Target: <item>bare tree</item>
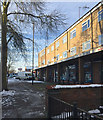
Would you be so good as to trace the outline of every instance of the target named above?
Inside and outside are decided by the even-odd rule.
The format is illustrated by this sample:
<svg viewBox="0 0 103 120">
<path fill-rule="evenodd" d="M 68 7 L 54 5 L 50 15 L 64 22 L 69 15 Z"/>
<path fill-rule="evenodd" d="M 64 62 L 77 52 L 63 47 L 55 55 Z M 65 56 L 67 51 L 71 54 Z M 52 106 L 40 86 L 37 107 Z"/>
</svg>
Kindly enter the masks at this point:
<svg viewBox="0 0 103 120">
<path fill-rule="evenodd" d="M 26 23 L 24 22 L 32 22 L 35 24 L 35 28 L 39 30 L 40 31 L 44 31 L 42 32 L 47 34 L 46 35 L 55 31 L 59 29 L 58 28 L 66 23 L 64 22 L 65 18 L 64 15 L 63 15 L 56 11 L 56 10 L 49 14 L 46 14 L 45 9 L 45 4 L 42 2 L 11 2 L 11 0 L 2 0 L 2 9 L 3 7 L 2 16 L 2 89 L 8 90 L 7 89 L 7 81 L 6 77 L 7 71 L 7 47 L 9 43 L 10 43 L 19 53 L 20 51 L 25 58 L 26 46 L 26 45 L 23 38 L 24 38 L 24 34 L 22 32 L 21 26 L 26 27 Z M 15 6 L 15 10 L 14 8 L 13 11 L 11 11 L 12 5 Z M 23 23 L 21 22 L 19 21 L 23 21 Z"/>
</svg>

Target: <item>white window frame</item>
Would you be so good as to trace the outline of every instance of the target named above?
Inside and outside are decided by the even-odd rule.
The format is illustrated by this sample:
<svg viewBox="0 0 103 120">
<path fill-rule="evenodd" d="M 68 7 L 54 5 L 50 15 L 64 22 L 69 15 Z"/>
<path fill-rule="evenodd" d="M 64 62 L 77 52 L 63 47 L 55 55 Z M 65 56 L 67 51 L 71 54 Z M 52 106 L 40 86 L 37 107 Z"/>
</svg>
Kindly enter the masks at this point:
<svg viewBox="0 0 103 120">
<path fill-rule="evenodd" d="M 51 51 L 55 50 L 54 49 L 54 44 L 51 48 Z"/>
<path fill-rule="evenodd" d="M 70 32 L 70 39 L 75 38 L 73 37 L 77 37 L 75 36 L 77 35 L 73 36 L 75 32 L 76 35 L 76 28 L 74 29 Z"/>
<path fill-rule="evenodd" d="M 99 46 L 103 45 L 103 34 L 102 34 L 98 36 L 98 42 Z"/>
<path fill-rule="evenodd" d="M 58 62 L 59 59 L 59 55 L 60 54 L 56 55 L 56 59 Z"/>
<path fill-rule="evenodd" d="M 49 54 L 49 49 L 47 49 L 47 54 Z"/>
<path fill-rule="evenodd" d="M 66 34 L 63 38 L 63 44 L 67 42 L 67 36 Z"/>
<path fill-rule="evenodd" d="M 67 51 L 66 51 L 64 52 L 63 53 L 63 58 L 67 58 Z"/>
<path fill-rule="evenodd" d="M 49 61 L 48 59 L 47 64 L 50 64 L 50 60 Z"/>
<path fill-rule="evenodd" d="M 45 59 L 43 59 L 43 65 L 45 65 Z"/>
<path fill-rule="evenodd" d="M 56 48 L 60 47 L 59 46 L 59 41 L 57 41 L 56 44 Z"/>
<path fill-rule="evenodd" d="M 70 50 L 70 55 L 72 56 L 76 54 L 76 47 L 72 47 Z"/>
<path fill-rule="evenodd" d="M 91 40 L 89 40 L 83 43 L 82 44 L 82 51 L 90 50 L 91 48 Z M 88 49 L 88 45 L 90 44 L 90 47 Z"/>
<path fill-rule="evenodd" d="M 90 18 L 88 19 L 86 21 L 82 23 L 82 32 L 86 31 L 88 28 L 90 28 Z M 83 31 L 83 26 L 84 26 L 87 25 L 87 29 Z M 89 26 L 88 25 L 88 21 L 89 19 Z M 85 23 L 85 24 L 84 25 L 84 23 Z"/>
</svg>

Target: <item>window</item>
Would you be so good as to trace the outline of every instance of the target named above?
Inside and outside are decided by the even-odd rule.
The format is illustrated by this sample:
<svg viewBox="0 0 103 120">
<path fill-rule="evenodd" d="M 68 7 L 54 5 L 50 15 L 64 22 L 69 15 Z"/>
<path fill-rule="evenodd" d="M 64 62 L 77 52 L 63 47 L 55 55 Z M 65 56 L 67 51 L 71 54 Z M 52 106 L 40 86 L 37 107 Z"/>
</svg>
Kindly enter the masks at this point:
<svg viewBox="0 0 103 120">
<path fill-rule="evenodd" d="M 56 60 L 59 60 L 59 55 L 57 55 L 56 58 Z"/>
<path fill-rule="evenodd" d="M 51 49 L 52 52 L 54 50 L 54 46 L 52 46 Z"/>
<path fill-rule="evenodd" d="M 50 64 L 50 61 L 48 59 L 47 64 Z"/>
<path fill-rule="evenodd" d="M 82 44 L 82 51 L 89 50 L 91 47 L 91 41 L 89 41 L 91 40 L 87 41 L 83 43 Z"/>
<path fill-rule="evenodd" d="M 71 48 L 70 53 L 71 56 L 76 54 L 76 47 L 72 47 L 74 48 Z"/>
<path fill-rule="evenodd" d="M 103 34 L 102 34 L 98 36 L 98 41 L 99 39 L 98 43 L 99 41 L 99 45 L 103 45 Z"/>
<path fill-rule="evenodd" d="M 103 21 L 103 8 L 102 10 L 98 12 L 98 21 L 99 23 L 102 19 Z"/>
<path fill-rule="evenodd" d="M 70 39 L 74 38 L 76 35 L 76 29 L 74 29 L 74 30 L 70 32 Z"/>
<path fill-rule="evenodd" d="M 63 37 L 63 44 L 67 42 L 67 35 Z"/>
<path fill-rule="evenodd" d="M 43 50 L 41 54 L 41 57 L 45 54 L 45 50 Z"/>
<path fill-rule="evenodd" d="M 66 58 L 67 56 L 67 51 L 63 52 L 63 58 Z"/>
<path fill-rule="evenodd" d="M 49 52 L 49 48 L 47 51 L 47 55 Z"/>
<path fill-rule="evenodd" d="M 45 64 L 45 58 L 43 61 L 43 64 Z"/>
<path fill-rule="evenodd" d="M 82 26 L 82 32 L 86 30 L 90 27 L 90 19 L 89 19 L 83 23 Z"/>
<path fill-rule="evenodd" d="M 52 58 L 52 61 L 54 61 L 54 58 Z"/>
<path fill-rule="evenodd" d="M 59 42 L 60 41 L 56 42 L 56 48 L 59 47 Z"/>
</svg>

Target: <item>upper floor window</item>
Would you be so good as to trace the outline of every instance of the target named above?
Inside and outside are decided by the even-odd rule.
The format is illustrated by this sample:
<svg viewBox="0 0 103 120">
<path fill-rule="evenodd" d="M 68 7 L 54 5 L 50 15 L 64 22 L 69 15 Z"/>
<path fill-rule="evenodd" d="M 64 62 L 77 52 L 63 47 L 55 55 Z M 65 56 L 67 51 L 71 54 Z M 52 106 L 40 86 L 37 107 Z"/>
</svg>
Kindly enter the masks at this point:
<svg viewBox="0 0 103 120">
<path fill-rule="evenodd" d="M 75 29 L 71 31 L 70 34 L 70 39 L 74 38 L 76 35 L 76 29 Z"/>
<path fill-rule="evenodd" d="M 45 64 L 45 58 L 43 61 L 43 64 Z"/>
<path fill-rule="evenodd" d="M 59 42 L 60 41 L 56 42 L 56 48 L 59 47 Z"/>
<path fill-rule="evenodd" d="M 52 46 L 51 49 L 52 52 L 54 50 L 54 46 Z"/>
<path fill-rule="evenodd" d="M 50 61 L 48 59 L 47 64 L 50 64 Z"/>
<path fill-rule="evenodd" d="M 70 49 L 70 54 L 71 56 L 76 54 L 76 47 L 74 47 Z"/>
<path fill-rule="evenodd" d="M 83 43 L 82 44 L 82 51 L 89 50 L 91 47 L 91 41 L 89 41 L 91 40 L 87 41 Z"/>
<path fill-rule="evenodd" d="M 63 52 L 63 58 L 66 58 L 67 56 L 67 51 Z"/>
<path fill-rule="evenodd" d="M 56 60 L 59 60 L 59 55 L 57 55 L 56 58 Z"/>
<path fill-rule="evenodd" d="M 103 21 L 103 8 L 102 10 L 98 12 L 98 21 L 99 23 L 102 19 Z"/>
<path fill-rule="evenodd" d="M 98 36 L 98 39 L 99 45 L 103 45 L 103 34 L 102 34 Z"/>
<path fill-rule="evenodd" d="M 45 53 L 45 50 L 43 50 L 40 56 L 42 57 Z"/>
<path fill-rule="evenodd" d="M 49 48 L 47 51 L 47 55 L 49 52 Z"/>
<path fill-rule="evenodd" d="M 82 25 L 82 32 L 86 30 L 90 27 L 90 19 L 86 20 Z"/>
<path fill-rule="evenodd" d="M 67 35 L 63 37 L 63 44 L 67 42 Z"/>
</svg>

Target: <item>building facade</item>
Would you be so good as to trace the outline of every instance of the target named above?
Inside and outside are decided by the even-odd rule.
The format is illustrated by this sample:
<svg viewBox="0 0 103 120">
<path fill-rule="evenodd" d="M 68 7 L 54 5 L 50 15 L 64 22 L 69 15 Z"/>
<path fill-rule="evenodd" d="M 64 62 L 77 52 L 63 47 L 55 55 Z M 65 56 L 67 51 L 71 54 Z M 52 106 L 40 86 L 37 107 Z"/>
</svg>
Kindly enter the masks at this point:
<svg viewBox="0 0 103 120">
<path fill-rule="evenodd" d="M 65 31 L 59 36 L 55 39 L 53 43 L 46 47 L 41 51 L 38 54 L 38 69 L 36 69 L 38 78 L 41 80 L 45 81 L 63 83 L 73 84 L 92 83 L 103 83 L 103 6 L 102 2 L 100 2 L 89 11 L 72 25 Z"/>
</svg>

